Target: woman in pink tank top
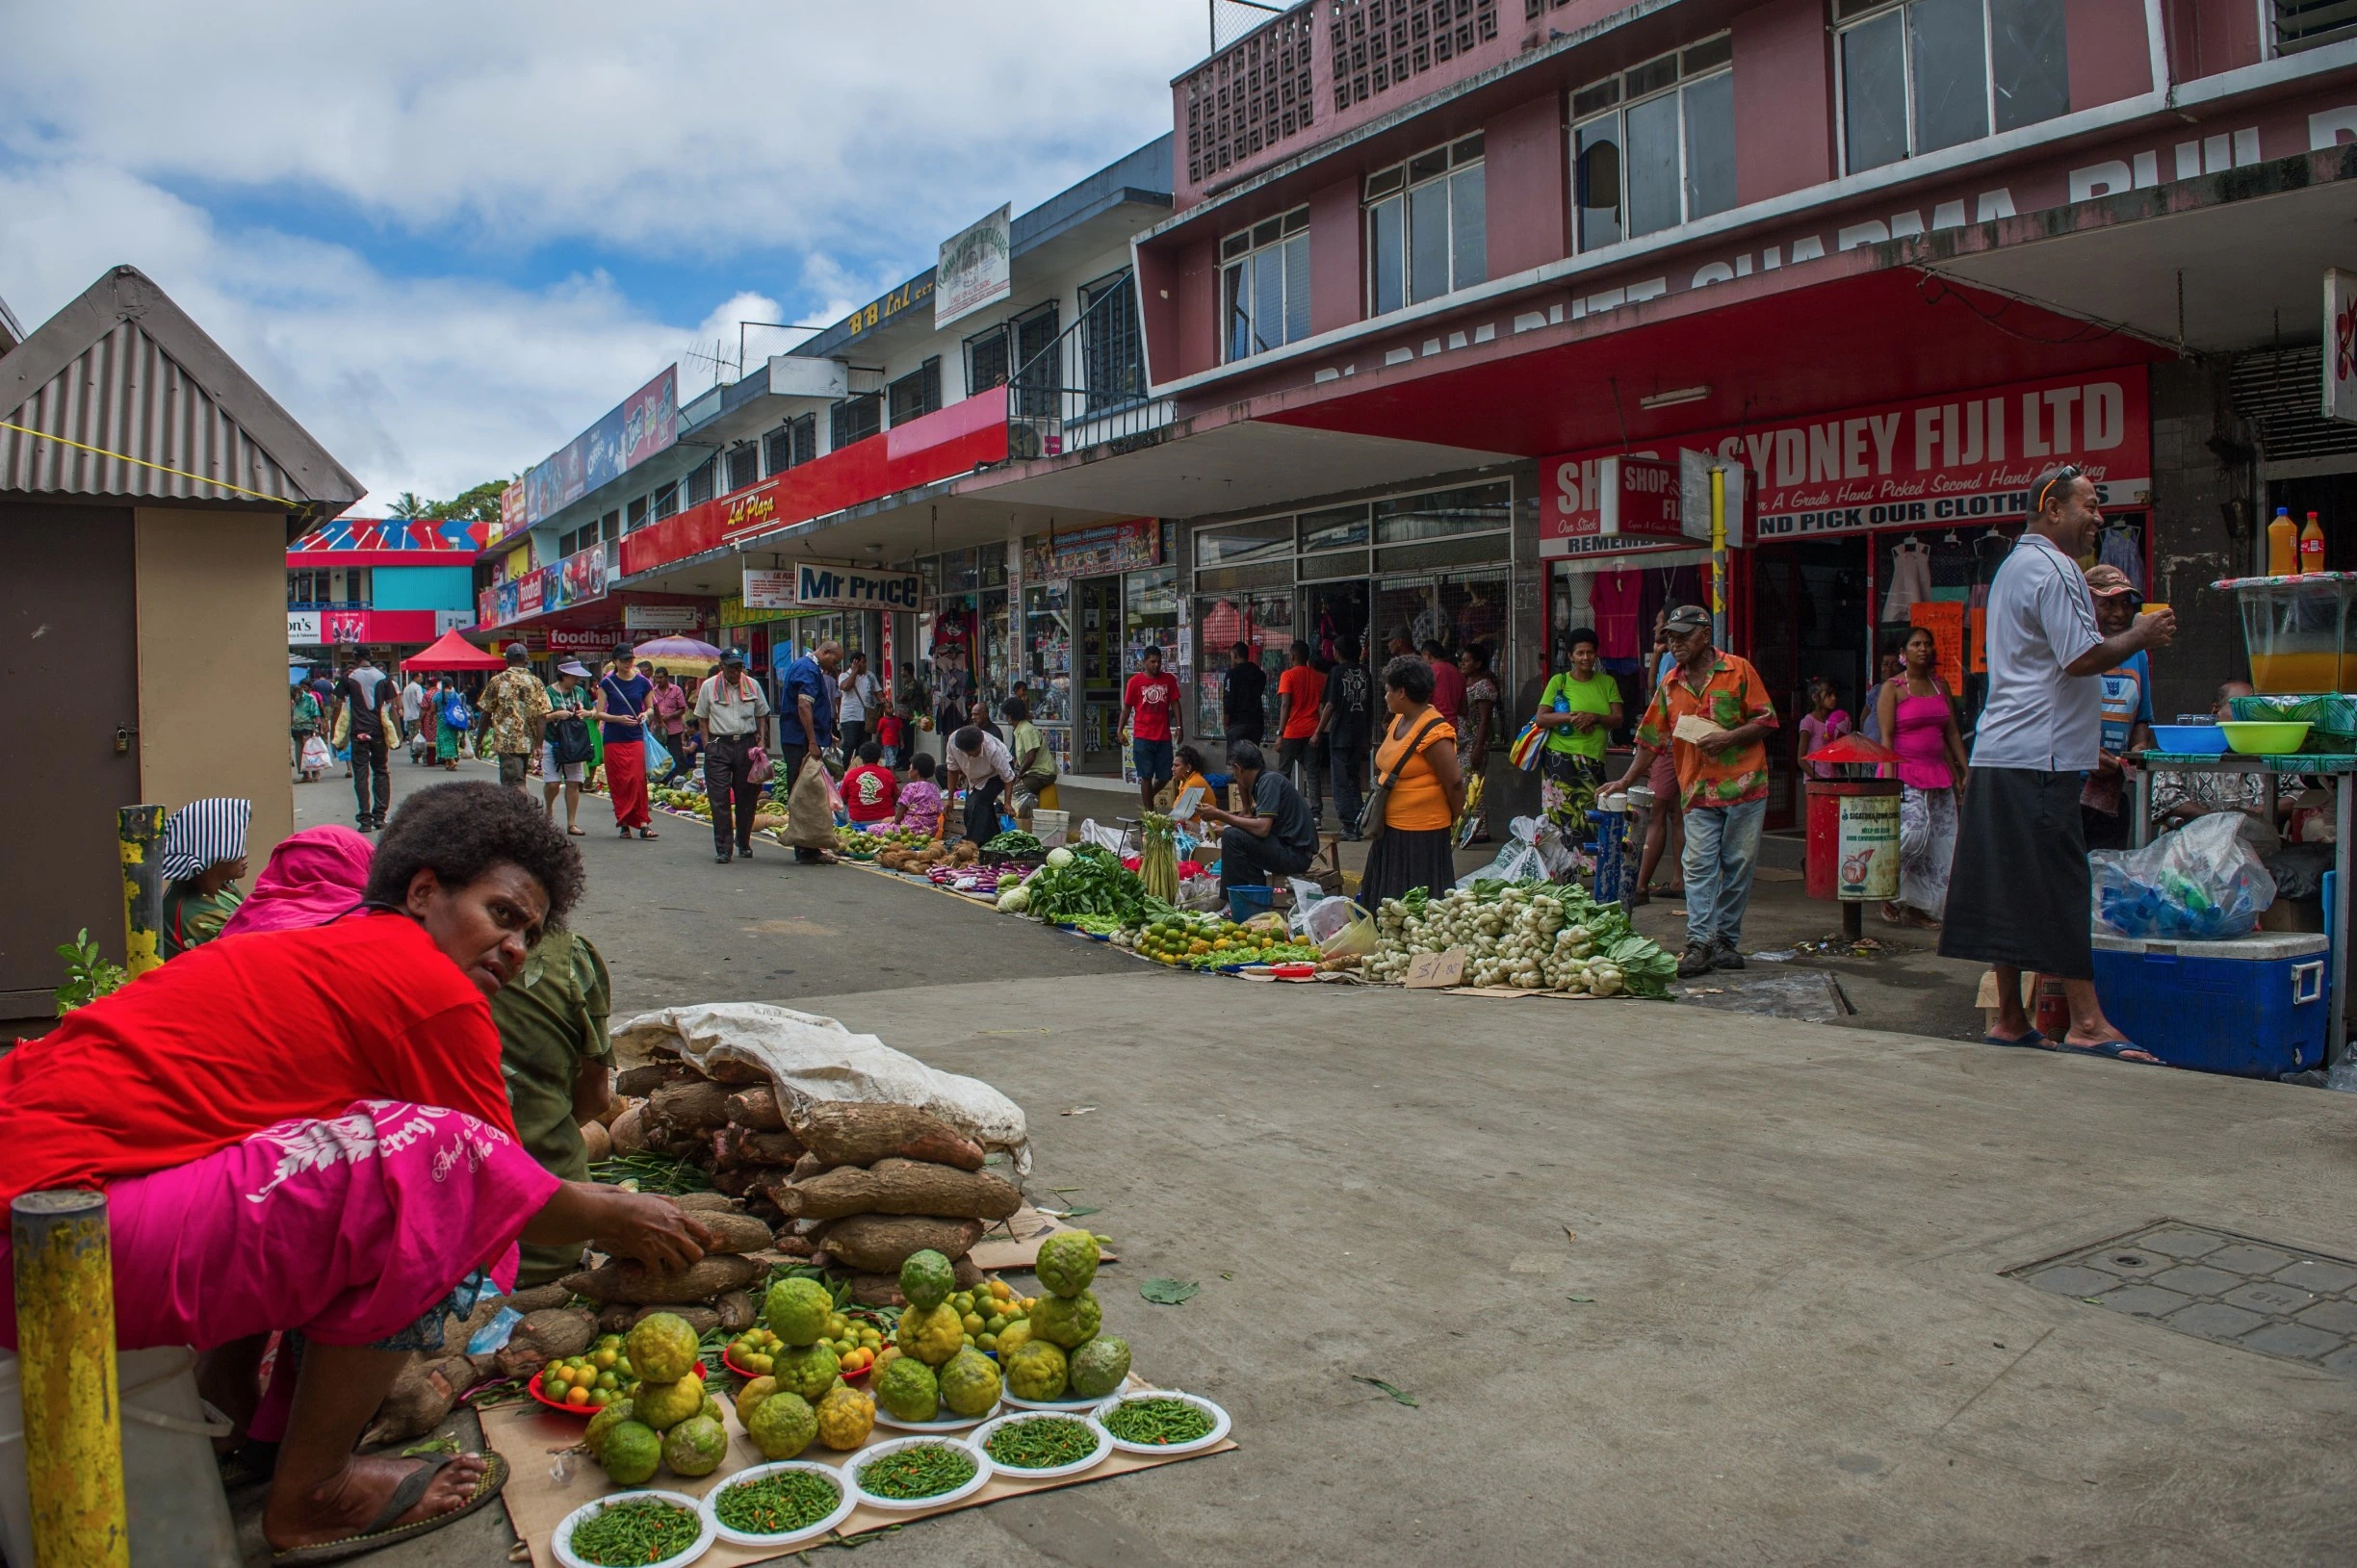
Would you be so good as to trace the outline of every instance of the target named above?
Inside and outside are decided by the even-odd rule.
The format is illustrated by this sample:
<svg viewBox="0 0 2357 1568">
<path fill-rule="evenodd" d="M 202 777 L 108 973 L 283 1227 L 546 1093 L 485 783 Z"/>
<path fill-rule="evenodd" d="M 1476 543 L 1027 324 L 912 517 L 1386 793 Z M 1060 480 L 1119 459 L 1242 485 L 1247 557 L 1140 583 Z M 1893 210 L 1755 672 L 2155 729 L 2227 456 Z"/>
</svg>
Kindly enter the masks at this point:
<svg viewBox="0 0 2357 1568">
<path fill-rule="evenodd" d="M 1930 630 L 1917 627 L 1902 648 L 1904 667 L 1900 677 L 1885 683 L 1877 694 L 1878 730 L 1900 758 L 1895 769 L 1903 784 L 1901 822 L 1901 897 L 1883 905 L 1883 917 L 1890 923 L 1936 929 L 1943 914 L 1956 835 L 1957 803 L 1968 766 L 1951 693 L 1936 674 L 1937 645 Z"/>
</svg>

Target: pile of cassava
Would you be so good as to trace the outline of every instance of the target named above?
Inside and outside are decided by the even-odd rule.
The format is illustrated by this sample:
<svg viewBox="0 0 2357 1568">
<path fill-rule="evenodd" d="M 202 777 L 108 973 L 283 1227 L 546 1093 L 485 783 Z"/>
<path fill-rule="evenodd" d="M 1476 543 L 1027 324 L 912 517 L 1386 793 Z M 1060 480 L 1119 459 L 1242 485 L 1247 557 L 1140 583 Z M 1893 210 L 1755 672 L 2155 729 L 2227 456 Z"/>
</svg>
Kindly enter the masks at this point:
<svg viewBox="0 0 2357 1568">
<path fill-rule="evenodd" d="M 624 1332 L 658 1310 L 683 1318 L 700 1334 L 739 1332 L 758 1321 L 760 1293 L 779 1264 L 810 1263 L 847 1273 L 855 1302 L 900 1306 L 899 1267 L 913 1253 L 929 1249 L 952 1260 L 958 1288 L 978 1287 L 983 1277 L 967 1255 L 992 1224 L 1013 1217 L 1023 1200 L 1001 1163 L 985 1170 L 985 1150 L 940 1118 L 914 1106 L 781 1097 L 759 1067 L 715 1061 L 709 1076 L 673 1054 L 659 1057 L 617 1075 L 617 1097 L 605 1122 L 583 1127 L 592 1164 L 634 1153 L 668 1156 L 699 1167 L 713 1189 L 678 1197 L 715 1236 L 715 1248 L 686 1271 L 659 1272 L 593 1247 L 584 1268 L 559 1281 L 483 1303 L 469 1321 L 450 1320 L 443 1353 L 416 1356 L 385 1401 L 368 1439 L 373 1443 L 405 1441 L 433 1428 L 475 1383 L 501 1377 L 531 1377 L 549 1362 L 583 1352 L 601 1333 Z M 465 1345 L 505 1305 L 525 1315 L 503 1350 L 470 1357 Z"/>
</svg>

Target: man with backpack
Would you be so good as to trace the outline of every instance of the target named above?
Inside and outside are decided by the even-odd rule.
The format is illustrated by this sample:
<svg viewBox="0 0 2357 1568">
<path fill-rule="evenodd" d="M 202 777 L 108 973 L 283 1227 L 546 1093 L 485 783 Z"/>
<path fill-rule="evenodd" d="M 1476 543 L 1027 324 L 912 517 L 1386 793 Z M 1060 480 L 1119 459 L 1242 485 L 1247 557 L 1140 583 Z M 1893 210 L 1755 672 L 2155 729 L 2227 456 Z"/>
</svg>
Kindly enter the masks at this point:
<svg viewBox="0 0 2357 1568">
<path fill-rule="evenodd" d="M 1322 693 L 1317 733 L 1327 739 L 1334 807 L 1344 838 L 1355 841 L 1359 838 L 1359 818 L 1361 807 L 1360 775 L 1369 748 L 1376 707 L 1372 675 L 1359 659 L 1360 646 L 1358 637 L 1343 634 L 1334 641 L 1335 662 L 1328 673 Z"/>
<path fill-rule="evenodd" d="M 399 700 L 393 681 L 376 669 L 364 650 L 345 677 L 338 692 L 349 719 L 350 772 L 354 785 L 357 829 L 365 834 L 382 828 L 390 808 L 389 750 L 385 729 L 385 711 L 389 703 Z"/>
</svg>

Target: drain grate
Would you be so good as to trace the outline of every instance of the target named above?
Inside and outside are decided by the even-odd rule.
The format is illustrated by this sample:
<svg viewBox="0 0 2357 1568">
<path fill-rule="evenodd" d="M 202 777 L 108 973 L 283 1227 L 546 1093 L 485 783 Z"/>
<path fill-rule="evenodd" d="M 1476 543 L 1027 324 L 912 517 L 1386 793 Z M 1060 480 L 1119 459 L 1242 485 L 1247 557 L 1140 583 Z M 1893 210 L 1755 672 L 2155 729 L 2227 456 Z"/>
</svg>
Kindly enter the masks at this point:
<svg viewBox="0 0 2357 1568">
<path fill-rule="evenodd" d="M 2357 1376 L 2357 1262 L 2174 1221 L 2166 1221 L 2099 1245 L 2006 1272 L 2039 1289 L 2127 1314 L 2152 1319 L 2179 1331 L 2270 1356 Z"/>
</svg>

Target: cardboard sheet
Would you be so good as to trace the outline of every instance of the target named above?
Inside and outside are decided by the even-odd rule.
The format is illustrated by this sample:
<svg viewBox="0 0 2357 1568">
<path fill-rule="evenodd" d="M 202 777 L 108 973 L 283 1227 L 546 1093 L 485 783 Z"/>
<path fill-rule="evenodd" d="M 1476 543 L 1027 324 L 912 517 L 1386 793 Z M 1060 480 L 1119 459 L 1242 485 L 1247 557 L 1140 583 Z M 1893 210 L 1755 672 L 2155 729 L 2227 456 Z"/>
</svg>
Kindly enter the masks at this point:
<svg viewBox="0 0 2357 1568">
<path fill-rule="evenodd" d="M 530 1401 L 487 1410 L 479 1416 L 487 1444 L 508 1460 L 512 1475 L 501 1496 L 517 1535 L 529 1548 L 534 1568 L 557 1568 L 552 1545 L 554 1529 L 573 1510 L 600 1497 L 629 1489 L 611 1484 L 590 1455 L 561 1452 L 579 1444 L 585 1421 L 560 1416 Z M 913 1510 L 855 1509 L 839 1530 L 848 1536 L 997 1501 L 1005 1497 L 1109 1478 L 1236 1449 L 1232 1438 L 1199 1452 L 1166 1456 L 1135 1455 L 1116 1451 L 1097 1468 L 1077 1476 L 1044 1481 L 1020 1481 L 999 1474 L 971 1497 L 945 1506 Z M 698 1481 L 662 1472 L 647 1485 L 700 1497 L 742 1470 L 764 1462 L 723 1399 L 723 1418 L 732 1441 L 720 1470 Z M 824 1543 L 823 1539 L 780 1552 L 718 1542 L 699 1561 L 699 1568 L 729 1568 L 776 1561 Z M 815 1443 L 798 1457 L 838 1466 L 850 1458 Z M 913 1434 L 878 1425 L 870 1443 Z M 560 1460 L 566 1476 L 560 1480 L 553 1474 Z"/>
<path fill-rule="evenodd" d="M 1029 1270 L 1035 1266 L 1040 1247 L 1049 1237 L 1060 1231 L 1080 1229 L 1043 1214 L 1026 1202 L 1005 1222 L 994 1225 L 967 1254 L 975 1267 L 988 1272 Z M 1117 1263 L 1119 1259 L 1115 1250 L 1100 1243 L 1101 1263 Z"/>
</svg>

